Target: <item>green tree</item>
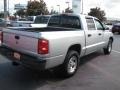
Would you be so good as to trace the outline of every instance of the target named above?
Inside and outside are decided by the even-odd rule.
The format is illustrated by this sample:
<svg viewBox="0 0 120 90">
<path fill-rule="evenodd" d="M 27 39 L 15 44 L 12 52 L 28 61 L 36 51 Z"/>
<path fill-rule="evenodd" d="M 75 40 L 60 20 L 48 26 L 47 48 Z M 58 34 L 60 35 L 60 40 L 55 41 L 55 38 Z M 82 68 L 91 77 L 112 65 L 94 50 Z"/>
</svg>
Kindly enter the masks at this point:
<svg viewBox="0 0 120 90">
<path fill-rule="evenodd" d="M 27 14 L 26 13 L 25 9 L 21 9 L 17 11 L 16 11 L 15 15 L 17 15 L 21 17 L 23 17 Z"/>
<path fill-rule="evenodd" d="M 65 11 L 65 13 L 73 13 L 72 9 L 68 8 L 66 8 Z"/>
<path fill-rule="evenodd" d="M 99 20 L 104 21 L 106 20 L 105 14 L 106 16 L 105 12 L 98 7 L 94 8 L 91 8 L 89 13 L 87 14 L 95 17 L 97 17 Z"/>
<path fill-rule="evenodd" d="M 27 13 L 26 11 L 27 16 L 31 16 L 43 14 L 44 15 L 45 14 L 49 14 L 48 10 L 46 6 L 46 3 L 42 0 L 38 1 L 32 1 L 28 3 L 27 8 Z"/>
<path fill-rule="evenodd" d="M 2 10 L 0 13 L 0 18 L 4 18 L 4 12 Z M 9 12 L 7 10 L 7 14 L 9 17 Z"/>
</svg>

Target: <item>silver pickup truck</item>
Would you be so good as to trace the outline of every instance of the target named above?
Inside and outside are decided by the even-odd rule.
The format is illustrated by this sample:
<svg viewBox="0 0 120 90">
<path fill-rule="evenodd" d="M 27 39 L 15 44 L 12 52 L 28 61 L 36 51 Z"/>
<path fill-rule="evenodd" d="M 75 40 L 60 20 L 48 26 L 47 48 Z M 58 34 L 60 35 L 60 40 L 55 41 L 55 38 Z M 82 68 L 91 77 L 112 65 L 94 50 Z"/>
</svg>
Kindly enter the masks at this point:
<svg viewBox="0 0 120 90">
<path fill-rule="evenodd" d="M 103 49 L 104 53 L 106 54 L 110 54 L 112 49 L 113 38 L 113 34 L 108 30 L 107 29 L 104 24 L 101 23 L 97 18 L 90 16 L 84 15 L 64 14 L 58 14 L 60 15 L 55 15 L 51 16 L 50 21 L 49 19 L 48 27 L 44 28 L 8 28 L 4 30 L 3 29 L 2 40 L 2 46 L 5 51 L 4 55 L 7 55 L 12 62 L 17 63 L 33 68 L 41 70 L 49 69 L 54 68 L 52 69 L 58 72 L 64 76 L 69 77 L 75 74 L 78 68 L 78 64 L 80 60 L 80 57 L 87 55 L 101 49 Z"/>
</svg>

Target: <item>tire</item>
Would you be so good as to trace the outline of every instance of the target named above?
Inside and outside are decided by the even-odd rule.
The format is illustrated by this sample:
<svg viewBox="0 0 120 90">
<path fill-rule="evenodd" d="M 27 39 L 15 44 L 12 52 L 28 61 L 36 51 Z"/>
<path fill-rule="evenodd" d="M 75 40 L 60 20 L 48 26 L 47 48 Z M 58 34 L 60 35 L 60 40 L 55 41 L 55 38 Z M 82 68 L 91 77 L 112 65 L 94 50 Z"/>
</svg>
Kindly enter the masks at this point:
<svg viewBox="0 0 120 90">
<path fill-rule="evenodd" d="M 112 31 L 113 35 L 115 32 Z"/>
<path fill-rule="evenodd" d="M 104 50 L 104 54 L 107 55 L 109 55 L 110 54 L 112 50 L 112 45 L 113 41 L 114 40 L 110 39 L 106 48 L 102 49 Z"/>
<path fill-rule="evenodd" d="M 18 66 L 20 64 L 16 62 L 12 62 L 13 67 L 14 66 Z"/>
<path fill-rule="evenodd" d="M 73 76 L 76 72 L 78 68 L 79 64 L 79 56 L 78 52 L 71 50 L 73 51 L 69 51 L 66 56 L 64 63 L 56 69 L 53 71 L 57 74 L 55 75 L 61 76 L 65 78 L 67 78 Z"/>
</svg>

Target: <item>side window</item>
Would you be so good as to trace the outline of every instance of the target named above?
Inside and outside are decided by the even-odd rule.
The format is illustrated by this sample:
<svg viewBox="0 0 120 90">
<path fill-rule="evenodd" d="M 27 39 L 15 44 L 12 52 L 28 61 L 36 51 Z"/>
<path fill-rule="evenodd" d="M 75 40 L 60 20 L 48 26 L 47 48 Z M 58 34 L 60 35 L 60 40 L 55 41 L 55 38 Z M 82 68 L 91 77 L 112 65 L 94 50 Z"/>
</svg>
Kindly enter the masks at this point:
<svg viewBox="0 0 120 90">
<path fill-rule="evenodd" d="M 94 22 L 92 18 L 86 18 L 86 19 L 88 30 L 96 30 Z"/>
<path fill-rule="evenodd" d="M 104 30 L 104 28 L 101 22 L 100 21 L 95 19 L 95 22 L 97 30 Z"/>
</svg>

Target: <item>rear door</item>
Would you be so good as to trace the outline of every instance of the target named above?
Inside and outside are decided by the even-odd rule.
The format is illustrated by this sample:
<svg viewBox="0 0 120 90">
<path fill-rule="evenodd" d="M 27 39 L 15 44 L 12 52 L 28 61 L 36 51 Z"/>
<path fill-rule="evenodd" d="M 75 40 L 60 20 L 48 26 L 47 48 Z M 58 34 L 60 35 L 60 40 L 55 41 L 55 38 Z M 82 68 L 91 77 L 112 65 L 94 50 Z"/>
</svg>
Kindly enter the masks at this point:
<svg viewBox="0 0 120 90">
<path fill-rule="evenodd" d="M 95 26 L 94 19 L 91 17 L 86 17 L 87 28 L 88 28 L 86 32 L 86 54 L 92 53 L 92 52 L 96 51 L 98 42 L 99 42 L 98 39 L 98 34 Z"/>
</svg>

